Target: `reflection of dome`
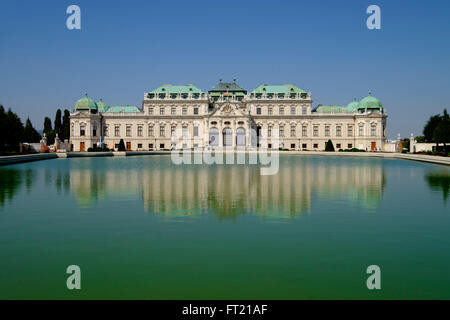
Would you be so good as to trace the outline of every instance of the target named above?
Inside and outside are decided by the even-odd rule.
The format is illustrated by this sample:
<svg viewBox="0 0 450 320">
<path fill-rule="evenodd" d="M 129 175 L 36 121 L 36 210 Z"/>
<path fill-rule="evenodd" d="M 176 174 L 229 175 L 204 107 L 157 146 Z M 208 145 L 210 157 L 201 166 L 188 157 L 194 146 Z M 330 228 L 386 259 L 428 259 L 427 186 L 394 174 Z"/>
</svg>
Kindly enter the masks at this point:
<svg viewBox="0 0 450 320">
<path fill-rule="evenodd" d="M 99 113 L 100 112 L 107 112 L 110 107 L 110 106 L 102 101 L 102 99 L 100 99 L 97 103 Z"/>
<path fill-rule="evenodd" d="M 360 105 L 360 103 L 356 101 L 356 98 L 354 98 L 354 101 L 353 101 L 347 105 L 346 109 L 348 112 L 352 112 L 358 109 Z"/>
<path fill-rule="evenodd" d="M 370 109 L 375 109 L 382 108 L 382 103 L 376 98 L 372 96 L 370 92 L 369 91 L 369 96 L 368 96 L 360 101 L 359 104 L 359 108 Z"/>
<path fill-rule="evenodd" d="M 98 107 L 94 100 L 93 100 L 87 96 L 87 93 L 86 96 L 82 98 L 77 101 L 74 107 L 74 110 L 97 110 L 98 108 Z"/>
</svg>

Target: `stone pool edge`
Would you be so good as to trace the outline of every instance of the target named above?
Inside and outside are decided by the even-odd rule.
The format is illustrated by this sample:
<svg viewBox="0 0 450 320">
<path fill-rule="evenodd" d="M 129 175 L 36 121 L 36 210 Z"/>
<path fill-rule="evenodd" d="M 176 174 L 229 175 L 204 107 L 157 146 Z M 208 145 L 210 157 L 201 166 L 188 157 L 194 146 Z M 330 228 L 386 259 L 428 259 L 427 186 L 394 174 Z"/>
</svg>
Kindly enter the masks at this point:
<svg viewBox="0 0 450 320">
<path fill-rule="evenodd" d="M 86 157 L 120 157 L 146 155 L 170 155 L 172 151 L 127 151 L 123 152 L 79 152 L 57 153 L 48 153 L 12 156 L 0 156 L 0 166 L 35 161 L 50 159 L 61 158 Z M 450 165 L 450 158 L 445 157 L 421 155 L 405 154 L 398 153 L 368 152 L 355 153 L 339 152 L 304 151 L 279 151 L 280 154 L 297 155 L 309 155 L 332 156 L 355 157 L 363 157 L 388 158 L 408 160 L 424 162 L 445 165 Z"/>
</svg>

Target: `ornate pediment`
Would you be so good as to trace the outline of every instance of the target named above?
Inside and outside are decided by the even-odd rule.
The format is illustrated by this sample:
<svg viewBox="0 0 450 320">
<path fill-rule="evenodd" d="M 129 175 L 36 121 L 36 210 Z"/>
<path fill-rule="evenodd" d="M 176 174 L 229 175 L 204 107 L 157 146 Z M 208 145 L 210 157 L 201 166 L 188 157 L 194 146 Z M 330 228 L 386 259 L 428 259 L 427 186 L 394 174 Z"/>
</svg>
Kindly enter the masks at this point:
<svg viewBox="0 0 450 320">
<path fill-rule="evenodd" d="M 239 116 L 237 117 L 248 116 L 239 108 L 239 104 L 227 102 L 226 102 L 219 105 L 216 105 L 215 112 L 212 113 L 211 116 L 227 116 L 234 117 Z"/>
</svg>

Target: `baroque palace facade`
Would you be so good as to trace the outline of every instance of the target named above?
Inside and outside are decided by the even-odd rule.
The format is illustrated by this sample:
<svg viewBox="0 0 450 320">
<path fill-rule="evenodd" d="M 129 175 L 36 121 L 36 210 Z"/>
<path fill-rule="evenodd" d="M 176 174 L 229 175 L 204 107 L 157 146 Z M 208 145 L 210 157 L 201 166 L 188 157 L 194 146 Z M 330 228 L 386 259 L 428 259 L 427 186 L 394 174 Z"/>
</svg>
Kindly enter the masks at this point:
<svg viewBox="0 0 450 320">
<path fill-rule="evenodd" d="M 178 86 L 172 85 L 163 85 L 145 94 L 141 109 L 134 106 L 109 106 L 101 100 L 97 102 L 86 96 L 77 101 L 71 114 L 71 146 L 73 151 L 85 151 L 91 147 L 105 145 L 111 149 L 117 149 L 122 138 L 128 151 L 166 150 L 177 149 L 215 149 L 230 148 L 238 150 L 245 150 L 257 148 L 271 149 L 280 147 L 284 149 L 318 151 L 324 150 L 327 142 L 330 138 L 336 150 L 356 148 L 371 151 L 381 151 L 386 140 L 386 113 L 380 101 L 371 95 L 359 101 L 354 101 L 345 106 L 324 106 L 320 105 L 313 109 L 311 94 L 293 85 L 261 85 L 249 93 L 235 82 L 227 83 L 221 82 L 206 93 L 193 85 Z"/>
</svg>

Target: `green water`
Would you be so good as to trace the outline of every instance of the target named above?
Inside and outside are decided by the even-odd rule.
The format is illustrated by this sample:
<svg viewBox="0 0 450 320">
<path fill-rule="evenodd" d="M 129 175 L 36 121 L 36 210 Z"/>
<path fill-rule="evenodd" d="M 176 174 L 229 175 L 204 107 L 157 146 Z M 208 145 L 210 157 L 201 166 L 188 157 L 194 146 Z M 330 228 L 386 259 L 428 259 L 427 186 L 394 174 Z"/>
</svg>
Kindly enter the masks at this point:
<svg viewBox="0 0 450 320">
<path fill-rule="evenodd" d="M 118 158 L 57 159 L 0 167 L 0 298 L 87 299 L 96 298 L 189 299 L 345 299 L 352 298 L 371 299 L 450 298 L 450 167 L 393 159 L 322 157 L 285 155 L 280 157 L 280 169 L 277 175 L 261 176 L 257 165 L 173 165 L 169 156 L 149 156 Z M 373 264 L 381 267 L 381 291 L 369 291 L 366 286 L 366 267 Z M 81 290 L 66 289 L 66 267 L 73 264 L 81 266 Z"/>
</svg>

